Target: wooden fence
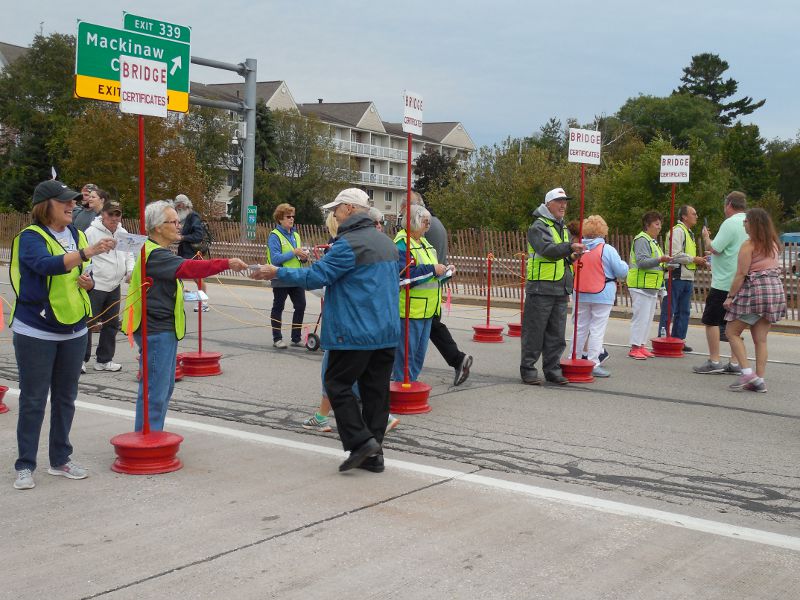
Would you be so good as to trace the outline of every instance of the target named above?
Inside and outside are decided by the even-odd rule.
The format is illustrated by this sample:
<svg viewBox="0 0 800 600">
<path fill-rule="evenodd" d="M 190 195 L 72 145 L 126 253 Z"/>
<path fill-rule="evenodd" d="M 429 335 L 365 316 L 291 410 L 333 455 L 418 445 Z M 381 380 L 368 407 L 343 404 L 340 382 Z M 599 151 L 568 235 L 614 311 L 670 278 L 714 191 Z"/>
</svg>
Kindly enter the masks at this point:
<svg viewBox="0 0 800 600">
<path fill-rule="evenodd" d="M 457 267 L 458 273 L 449 285 L 454 296 L 486 296 L 487 272 L 487 256 L 491 253 L 494 257 L 492 269 L 492 298 L 519 301 L 521 292 L 521 268 L 526 256 L 526 237 L 524 231 L 498 231 L 472 229 L 449 232 L 449 261 Z M 257 224 L 255 240 L 242 242 L 240 224 L 231 222 L 208 222 L 214 240 L 212 256 L 238 257 L 250 264 L 265 262 L 265 247 L 272 225 Z M 787 295 L 788 319 L 800 320 L 800 273 L 792 275 L 792 267 L 798 265 L 800 244 L 786 243 L 781 261 L 784 285 Z M 16 233 L 29 223 L 29 216 L 17 213 L 0 214 L 0 259 L 8 261 L 11 242 Z M 710 270 L 699 269 L 696 274 L 692 305 L 694 315 L 701 313 L 710 283 Z M 326 243 L 329 237 L 327 229 L 322 226 L 298 225 L 303 244 L 309 247 Z M 623 260 L 627 260 L 633 235 L 609 234 L 608 243 L 618 249 Z M 618 286 L 616 301 L 617 306 L 630 306 L 630 298 L 625 284 Z M 138 220 L 125 218 L 122 225 L 130 232 L 139 233 Z M 698 253 L 703 253 L 702 240 L 698 239 Z M 243 276 L 232 272 L 225 275 Z"/>
</svg>

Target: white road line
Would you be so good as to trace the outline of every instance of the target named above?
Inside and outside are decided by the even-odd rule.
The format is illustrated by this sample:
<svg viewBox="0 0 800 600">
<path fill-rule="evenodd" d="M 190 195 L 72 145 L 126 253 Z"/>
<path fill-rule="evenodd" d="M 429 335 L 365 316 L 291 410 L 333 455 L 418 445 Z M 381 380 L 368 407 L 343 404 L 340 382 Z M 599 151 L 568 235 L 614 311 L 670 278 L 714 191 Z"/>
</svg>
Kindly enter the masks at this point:
<svg viewBox="0 0 800 600">
<path fill-rule="evenodd" d="M 433 467 L 395 459 L 386 459 L 386 465 L 412 472 L 465 482 L 495 489 L 509 491 L 540 499 L 625 517 L 633 517 L 671 526 L 800 552 L 800 538 L 756 529 L 738 526 L 710 520 L 562 491 L 449 469 Z M 226 436 L 247 441 L 278 446 L 342 458 L 341 450 L 304 442 L 298 442 L 267 435 L 182 419 L 168 417 L 166 423 L 173 427 Z M 76 407 L 132 420 L 136 414 L 133 410 L 112 407 L 76 400 Z M 7 393 L 19 395 L 19 389 L 10 389 Z"/>
</svg>

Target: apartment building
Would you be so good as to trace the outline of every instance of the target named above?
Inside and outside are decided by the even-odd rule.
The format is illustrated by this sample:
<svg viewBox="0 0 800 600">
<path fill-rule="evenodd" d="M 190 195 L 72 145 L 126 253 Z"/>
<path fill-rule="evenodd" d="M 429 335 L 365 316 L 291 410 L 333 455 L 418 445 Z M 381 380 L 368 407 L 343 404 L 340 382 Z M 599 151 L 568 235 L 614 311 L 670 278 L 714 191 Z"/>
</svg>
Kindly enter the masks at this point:
<svg viewBox="0 0 800 600">
<path fill-rule="evenodd" d="M 319 99 L 314 103 L 296 103 L 284 80 L 257 83 L 257 95 L 272 110 L 293 110 L 305 116 L 313 116 L 329 127 L 334 147 L 347 158 L 354 177 L 352 183 L 366 191 L 375 206 L 387 214 L 396 214 L 407 187 L 407 135 L 402 130 L 401 124 L 383 121 L 374 103 L 369 101 L 332 103 Z M 476 147 L 461 123 L 457 122 L 424 123 L 422 136 L 413 136 L 412 165 L 419 155 L 430 149 L 465 163 Z M 192 83 L 192 93 L 211 98 L 232 100 L 243 98 L 244 85 L 239 83 L 202 85 Z"/>
</svg>

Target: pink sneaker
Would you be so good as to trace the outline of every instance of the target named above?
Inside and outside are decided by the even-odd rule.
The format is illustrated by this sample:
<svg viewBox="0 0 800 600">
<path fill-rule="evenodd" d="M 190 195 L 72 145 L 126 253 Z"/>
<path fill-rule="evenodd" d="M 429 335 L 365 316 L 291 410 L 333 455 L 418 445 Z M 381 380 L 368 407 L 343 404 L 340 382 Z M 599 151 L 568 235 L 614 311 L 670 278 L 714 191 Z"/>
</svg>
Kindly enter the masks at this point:
<svg viewBox="0 0 800 600">
<path fill-rule="evenodd" d="M 650 358 L 655 357 L 655 354 L 654 354 L 645 347 L 641 345 L 640 349 L 645 358 Z"/>
<path fill-rule="evenodd" d="M 647 356 L 642 353 L 643 347 L 639 346 L 632 346 L 630 352 L 629 350 L 628 356 L 636 360 L 646 360 Z"/>
<path fill-rule="evenodd" d="M 757 375 L 755 373 L 751 373 L 747 375 L 742 374 L 738 377 L 736 382 L 729 385 L 729 389 L 733 391 L 740 391 L 747 388 L 744 387 L 756 379 L 757 379 Z"/>
</svg>

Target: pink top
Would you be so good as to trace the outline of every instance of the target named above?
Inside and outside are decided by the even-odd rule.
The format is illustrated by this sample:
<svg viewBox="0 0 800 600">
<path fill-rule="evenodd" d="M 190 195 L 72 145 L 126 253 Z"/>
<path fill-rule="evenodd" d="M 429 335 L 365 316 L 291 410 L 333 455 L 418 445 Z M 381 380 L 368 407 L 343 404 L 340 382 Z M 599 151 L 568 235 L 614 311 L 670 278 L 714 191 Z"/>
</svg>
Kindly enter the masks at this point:
<svg viewBox="0 0 800 600">
<path fill-rule="evenodd" d="M 774 255 L 769 256 L 753 253 L 749 270 L 750 273 L 780 268 L 778 258 L 780 254 L 777 248 L 773 254 Z"/>
</svg>

